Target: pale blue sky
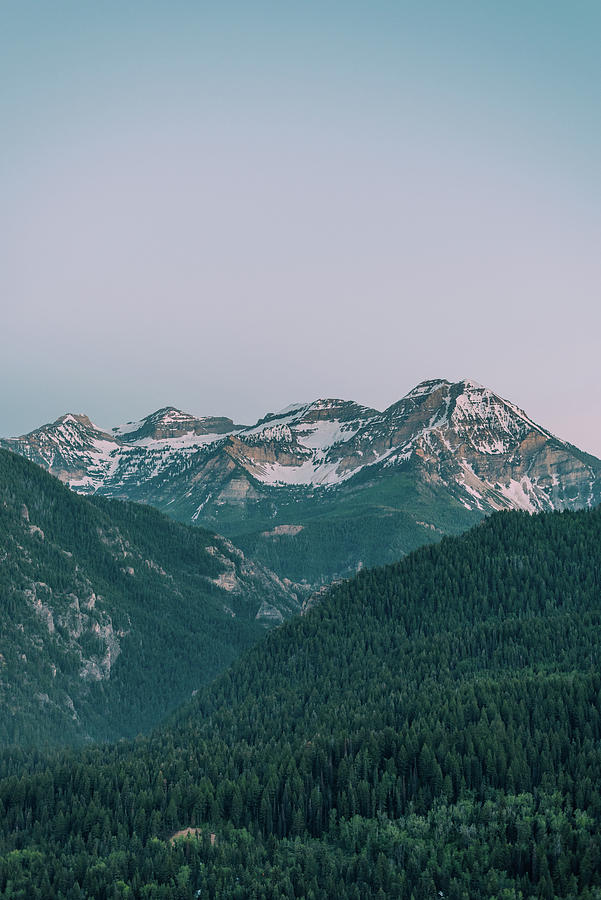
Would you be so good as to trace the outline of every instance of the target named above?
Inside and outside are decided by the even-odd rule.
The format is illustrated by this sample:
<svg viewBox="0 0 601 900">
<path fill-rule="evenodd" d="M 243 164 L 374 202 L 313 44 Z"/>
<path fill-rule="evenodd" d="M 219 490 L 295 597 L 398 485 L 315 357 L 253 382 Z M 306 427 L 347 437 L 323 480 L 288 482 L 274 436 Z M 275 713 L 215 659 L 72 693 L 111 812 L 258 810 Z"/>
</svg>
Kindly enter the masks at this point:
<svg viewBox="0 0 601 900">
<path fill-rule="evenodd" d="M 337 395 L 383 409 L 425 377 L 474 378 L 516 402 L 559 435 L 601 456 L 601 311 L 601 3 L 596 2 L 326 2 L 314 3 L 82 2 L 7 0 L 0 7 L 0 294 L 2 298 L 0 435 L 19 434 L 68 411 L 85 411 L 98 423 L 110 426 L 171 403 L 199 415 L 222 414 L 247 422 L 296 400 Z"/>
</svg>

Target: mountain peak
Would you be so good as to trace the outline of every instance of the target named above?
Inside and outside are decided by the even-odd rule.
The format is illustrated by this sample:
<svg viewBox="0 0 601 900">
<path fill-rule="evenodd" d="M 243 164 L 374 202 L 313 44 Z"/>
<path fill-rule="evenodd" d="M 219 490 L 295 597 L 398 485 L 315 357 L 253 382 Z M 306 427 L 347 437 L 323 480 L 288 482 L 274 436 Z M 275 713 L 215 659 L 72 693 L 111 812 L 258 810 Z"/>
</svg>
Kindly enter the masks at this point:
<svg viewBox="0 0 601 900">
<path fill-rule="evenodd" d="M 401 402 L 408 399 L 413 399 L 425 397 L 443 388 L 460 388 L 464 391 L 469 390 L 492 392 L 474 379 L 466 378 L 454 383 L 446 379 L 437 378 L 425 380 L 418 384 L 402 398 Z"/>
<path fill-rule="evenodd" d="M 191 415 L 186 413 L 174 406 L 168 405 L 157 410 L 153 413 L 149 414 L 146 418 L 156 418 L 167 419 L 171 417 L 178 417 Z"/>
<path fill-rule="evenodd" d="M 206 417 L 198 418 L 173 406 L 166 406 L 148 415 L 139 421 L 132 421 L 112 429 L 114 437 L 126 443 L 132 443 L 147 438 L 158 440 L 181 437 L 185 435 L 227 434 L 235 430 L 236 426 L 230 418 L 222 417 Z"/>
<path fill-rule="evenodd" d="M 442 387 L 448 386 L 452 383 L 445 379 L 432 379 L 423 381 L 414 387 L 403 399 L 422 397 L 432 393 Z"/>
<path fill-rule="evenodd" d="M 334 398 L 319 398 L 308 405 L 303 415 L 303 419 L 307 417 L 310 419 L 323 419 L 330 418 L 342 421 L 347 421 L 362 418 L 366 418 L 377 414 L 377 410 L 365 407 L 353 401 Z"/>
<path fill-rule="evenodd" d="M 35 429 L 13 440 L 28 442 L 37 442 L 50 439 L 56 442 L 58 433 L 77 433 L 80 440 L 87 440 L 93 437 L 107 437 L 105 430 L 94 424 L 87 415 L 80 413 L 73 413 L 69 412 L 61 416 L 52 422 Z"/>
<path fill-rule="evenodd" d="M 80 413 L 68 413 L 59 417 L 53 424 L 57 425 L 61 424 L 78 423 L 87 427 L 95 428 L 95 427 L 87 415 Z"/>
</svg>

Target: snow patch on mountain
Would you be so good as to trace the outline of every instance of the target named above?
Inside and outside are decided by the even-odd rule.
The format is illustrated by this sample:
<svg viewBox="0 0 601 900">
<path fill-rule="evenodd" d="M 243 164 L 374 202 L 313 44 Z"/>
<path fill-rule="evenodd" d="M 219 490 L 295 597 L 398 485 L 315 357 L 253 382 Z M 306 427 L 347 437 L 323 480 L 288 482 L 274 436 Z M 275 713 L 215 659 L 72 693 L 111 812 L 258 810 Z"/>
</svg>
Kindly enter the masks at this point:
<svg viewBox="0 0 601 900">
<path fill-rule="evenodd" d="M 112 427 L 111 432 L 117 437 L 125 436 L 140 430 L 143 425 L 145 420 L 140 420 L 136 421 L 131 421 L 123 425 Z"/>
<path fill-rule="evenodd" d="M 447 386 L 451 383 L 444 379 L 434 379 L 421 382 L 407 394 L 405 396 L 402 400 L 415 399 L 420 398 L 432 393 L 442 387 Z"/>
<path fill-rule="evenodd" d="M 525 510 L 532 513 L 540 510 L 542 506 L 536 495 L 531 479 L 525 476 L 519 481 L 511 478 L 507 484 L 499 484 L 498 488 L 503 495 L 508 499 L 513 507 Z"/>
<path fill-rule="evenodd" d="M 331 485 L 339 483 L 355 473 L 349 473 L 345 476 L 340 476 L 337 472 L 338 463 L 331 463 L 317 464 L 311 459 L 299 465 L 294 466 L 283 465 L 279 463 L 267 463 L 262 466 L 259 476 L 260 480 L 269 485 Z"/>
<path fill-rule="evenodd" d="M 297 426 L 295 430 L 303 446 L 315 451 L 325 451 L 337 444 L 348 441 L 356 435 L 359 430 L 359 425 L 354 426 L 348 423 L 334 419 L 330 421 L 322 421 L 312 424 L 304 424 Z"/>
<path fill-rule="evenodd" d="M 159 438 L 145 437 L 132 442 L 127 446 L 135 448 L 141 448 L 149 450 L 156 450 L 163 453 L 168 453 L 172 451 L 191 449 L 195 450 L 224 439 L 224 433 L 215 433 L 197 434 L 193 432 L 188 432 L 180 436 Z"/>
</svg>

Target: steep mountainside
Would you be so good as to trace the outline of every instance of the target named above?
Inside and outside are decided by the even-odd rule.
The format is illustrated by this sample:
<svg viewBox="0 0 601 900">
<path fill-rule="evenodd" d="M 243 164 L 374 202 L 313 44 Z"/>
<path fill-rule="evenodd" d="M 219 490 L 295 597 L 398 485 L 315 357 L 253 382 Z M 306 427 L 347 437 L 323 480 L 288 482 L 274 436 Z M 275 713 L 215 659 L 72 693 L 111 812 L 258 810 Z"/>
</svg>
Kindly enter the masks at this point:
<svg viewBox="0 0 601 900">
<path fill-rule="evenodd" d="M 43 465 L 80 493 L 98 493 L 150 503 L 182 521 L 208 526 L 234 539 L 241 547 L 282 575 L 317 586 L 336 577 L 351 574 L 360 567 L 384 562 L 444 533 L 460 531 L 486 513 L 508 507 L 533 511 L 590 507 L 601 500 L 601 461 L 584 453 L 537 425 L 519 408 L 473 382 L 425 381 L 382 413 L 342 400 L 320 400 L 268 415 L 254 426 L 237 427 L 228 419 L 197 419 L 168 407 L 143 420 L 107 432 L 93 426 L 85 416 L 68 415 L 21 438 L 4 441 L 4 445 Z"/>
<path fill-rule="evenodd" d="M 463 536 L 420 549 L 393 567 L 364 572 L 331 590 L 316 609 L 272 632 L 174 716 L 173 722 L 148 740 L 45 762 L 38 757 L 0 783 L 0 894 L 9 897 L 131 897 L 310 898 L 429 900 L 433 898 L 598 898 L 601 894 L 601 563 L 601 510 L 528 515 L 517 512 L 499 512 Z"/>
<path fill-rule="evenodd" d="M 226 538 L 176 523 L 151 508 L 102 498 L 80 498 L 32 463 L 0 449 L 0 743 L 64 742 L 131 736 L 157 723 L 163 715 L 231 662 L 269 626 L 298 611 L 299 603 L 293 589 L 260 566 L 249 562 Z"/>
</svg>

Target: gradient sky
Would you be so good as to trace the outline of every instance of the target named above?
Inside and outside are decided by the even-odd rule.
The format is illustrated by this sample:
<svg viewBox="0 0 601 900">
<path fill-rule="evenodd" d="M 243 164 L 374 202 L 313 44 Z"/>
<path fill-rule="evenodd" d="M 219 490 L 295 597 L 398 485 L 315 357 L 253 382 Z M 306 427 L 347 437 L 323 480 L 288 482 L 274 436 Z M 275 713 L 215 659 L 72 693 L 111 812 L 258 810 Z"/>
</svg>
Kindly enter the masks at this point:
<svg viewBox="0 0 601 900">
<path fill-rule="evenodd" d="M 221 414 L 247 423 L 294 401 L 337 395 L 383 409 L 426 377 L 473 378 L 515 402 L 559 435 L 601 457 L 601 2 L 573 0 L 363 2 L 110 2 L 5 0 L 0 6 L 0 244 L 1 350 L 0 435 L 17 435 L 69 411 L 86 413 L 100 425 L 111 426 L 172 404 L 198 415 Z"/>
</svg>

